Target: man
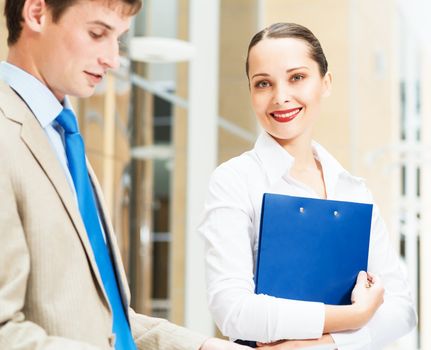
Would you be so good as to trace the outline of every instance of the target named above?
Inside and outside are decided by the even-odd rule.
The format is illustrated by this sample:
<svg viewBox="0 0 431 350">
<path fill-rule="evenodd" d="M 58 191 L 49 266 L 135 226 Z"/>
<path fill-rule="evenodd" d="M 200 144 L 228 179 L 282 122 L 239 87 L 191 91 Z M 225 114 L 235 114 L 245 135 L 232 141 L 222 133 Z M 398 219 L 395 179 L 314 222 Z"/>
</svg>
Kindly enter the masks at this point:
<svg viewBox="0 0 431 350">
<path fill-rule="evenodd" d="M 140 0 L 6 0 L 5 11 L 9 34 L 8 39 L 9 51 L 7 62 L 0 63 L 0 230 L 0 349 L 62 349 L 90 350 L 103 349 L 130 350 L 137 349 L 235 349 L 246 348 L 218 339 L 205 337 L 166 321 L 137 314 L 128 306 L 130 298 L 127 283 L 112 228 L 96 178 L 86 161 L 82 140 L 67 95 L 82 97 L 90 96 L 107 71 L 118 66 L 118 38 L 129 28 L 131 17 L 141 8 Z"/>
</svg>

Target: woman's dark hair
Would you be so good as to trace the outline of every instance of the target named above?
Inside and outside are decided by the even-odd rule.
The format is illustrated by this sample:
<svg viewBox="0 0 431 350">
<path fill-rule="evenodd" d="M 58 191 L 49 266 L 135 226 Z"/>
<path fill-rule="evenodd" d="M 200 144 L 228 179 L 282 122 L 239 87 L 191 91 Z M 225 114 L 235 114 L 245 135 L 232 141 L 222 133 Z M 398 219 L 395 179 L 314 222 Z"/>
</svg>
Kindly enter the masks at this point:
<svg viewBox="0 0 431 350">
<path fill-rule="evenodd" d="M 320 73 L 322 77 L 325 75 L 328 69 L 328 64 L 324 53 L 319 41 L 309 29 L 298 24 L 292 23 L 275 23 L 255 34 L 251 40 L 247 51 L 246 70 L 247 78 L 249 71 L 249 58 L 250 50 L 258 43 L 264 39 L 275 38 L 293 38 L 303 40 L 309 46 L 310 52 L 310 57 L 318 64 Z"/>
<path fill-rule="evenodd" d="M 22 31 L 22 22 L 23 20 L 22 13 L 24 6 L 26 0 L 6 0 L 5 4 L 4 13 L 6 18 L 8 33 L 8 37 L 7 41 L 9 46 L 15 44 L 18 40 Z M 60 19 L 62 14 L 70 7 L 75 4 L 78 0 L 44 0 L 52 12 L 53 21 L 56 22 Z M 142 5 L 142 0 L 104 0 L 108 4 L 115 2 L 123 3 L 128 6 L 127 9 L 127 14 L 134 15 L 139 11 Z M 95 0 L 86 0 L 89 1 L 97 1 Z"/>
</svg>

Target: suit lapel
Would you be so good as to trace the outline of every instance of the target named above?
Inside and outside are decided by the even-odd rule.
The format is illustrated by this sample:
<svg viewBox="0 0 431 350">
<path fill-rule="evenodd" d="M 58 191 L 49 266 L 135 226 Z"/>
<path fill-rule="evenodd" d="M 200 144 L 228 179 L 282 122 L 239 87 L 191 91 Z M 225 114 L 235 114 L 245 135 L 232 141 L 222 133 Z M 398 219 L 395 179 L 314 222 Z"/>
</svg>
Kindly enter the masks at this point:
<svg viewBox="0 0 431 350">
<path fill-rule="evenodd" d="M 47 176 L 58 194 L 78 234 L 97 281 L 107 300 L 106 294 L 104 291 L 102 280 L 98 270 L 94 254 L 73 193 L 70 188 L 63 170 L 49 142 L 45 132 L 35 117 L 24 103 L 14 91 L 0 83 L 0 97 L 9 99 L 10 103 L 5 104 L 3 112 L 7 118 L 22 125 L 21 132 L 21 137 L 24 142 Z"/>
</svg>

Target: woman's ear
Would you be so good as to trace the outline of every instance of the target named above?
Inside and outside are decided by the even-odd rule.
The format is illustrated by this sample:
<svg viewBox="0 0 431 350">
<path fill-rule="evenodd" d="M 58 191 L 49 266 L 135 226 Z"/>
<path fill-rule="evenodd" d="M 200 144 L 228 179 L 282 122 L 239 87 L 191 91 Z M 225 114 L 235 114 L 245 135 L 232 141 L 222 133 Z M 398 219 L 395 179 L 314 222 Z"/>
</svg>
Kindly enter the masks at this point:
<svg viewBox="0 0 431 350">
<path fill-rule="evenodd" d="M 330 96 L 332 88 L 332 75 L 330 72 L 326 72 L 325 76 L 323 78 L 323 96 L 326 97 Z"/>
<path fill-rule="evenodd" d="M 23 9 L 22 16 L 26 26 L 31 30 L 35 32 L 41 32 L 46 19 L 47 12 L 47 8 L 45 0 L 26 0 Z"/>
</svg>

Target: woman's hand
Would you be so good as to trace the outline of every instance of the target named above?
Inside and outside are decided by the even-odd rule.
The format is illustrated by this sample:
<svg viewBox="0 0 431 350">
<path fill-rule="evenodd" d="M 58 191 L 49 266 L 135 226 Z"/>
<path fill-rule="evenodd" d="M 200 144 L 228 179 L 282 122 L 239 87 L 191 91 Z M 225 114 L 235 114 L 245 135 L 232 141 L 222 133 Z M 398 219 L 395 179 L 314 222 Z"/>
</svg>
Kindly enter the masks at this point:
<svg viewBox="0 0 431 350">
<path fill-rule="evenodd" d="M 267 344 L 263 343 L 257 343 L 257 347 L 261 350 L 280 350 L 299 349 L 307 347 L 329 344 L 334 344 L 332 337 L 328 334 L 324 334 L 321 338 L 317 339 L 299 340 L 285 340 L 279 341 L 272 343 Z M 330 347 L 330 349 L 335 349 L 335 347 Z"/>
<path fill-rule="evenodd" d="M 384 289 L 380 278 L 373 274 L 361 271 L 358 275 L 356 284 L 352 292 L 351 299 L 353 307 L 357 310 L 360 315 L 362 315 L 359 326 L 360 328 L 367 323 L 377 310 L 384 300 Z"/>
<path fill-rule="evenodd" d="M 383 301 L 384 289 L 381 280 L 376 275 L 362 271 L 358 275 L 356 283 L 351 295 L 352 305 L 325 305 L 325 321 L 323 333 L 331 333 L 358 329 L 364 326 L 369 321 Z"/>
</svg>

